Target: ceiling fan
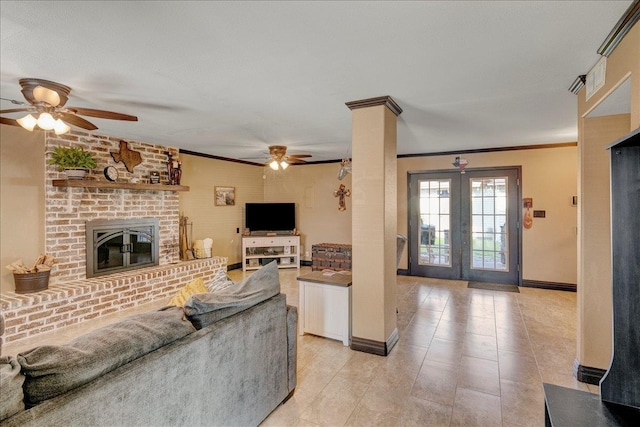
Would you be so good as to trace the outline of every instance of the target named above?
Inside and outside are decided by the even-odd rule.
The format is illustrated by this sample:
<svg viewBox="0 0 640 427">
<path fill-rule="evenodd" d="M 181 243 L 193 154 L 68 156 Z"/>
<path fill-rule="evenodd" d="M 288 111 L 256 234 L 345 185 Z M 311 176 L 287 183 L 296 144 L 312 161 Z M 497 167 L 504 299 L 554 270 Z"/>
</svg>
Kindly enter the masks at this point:
<svg viewBox="0 0 640 427">
<path fill-rule="evenodd" d="M 22 112 L 26 111 L 27 115 L 19 119 L 0 117 L 0 123 L 22 127 L 31 131 L 37 126 L 44 130 L 54 130 L 57 135 L 68 132 L 71 125 L 87 130 L 94 130 L 98 129 L 96 125 L 79 116 L 84 116 L 114 120 L 137 121 L 137 116 L 96 109 L 75 107 L 65 107 L 71 88 L 61 84 L 47 80 L 31 78 L 25 78 L 19 80 L 23 96 L 30 105 L 25 107 L 4 110 L 0 110 L 0 114 L 6 114 Z M 14 104 L 26 105 L 26 103 L 14 100 L 7 100 Z"/>
<path fill-rule="evenodd" d="M 280 169 L 284 170 L 291 164 L 302 164 L 307 162 L 301 159 L 312 157 L 310 154 L 292 154 L 288 155 L 286 154 L 287 146 L 275 145 L 273 146 L 269 146 L 269 153 L 271 157 L 267 164 L 271 169 L 276 170 Z"/>
</svg>

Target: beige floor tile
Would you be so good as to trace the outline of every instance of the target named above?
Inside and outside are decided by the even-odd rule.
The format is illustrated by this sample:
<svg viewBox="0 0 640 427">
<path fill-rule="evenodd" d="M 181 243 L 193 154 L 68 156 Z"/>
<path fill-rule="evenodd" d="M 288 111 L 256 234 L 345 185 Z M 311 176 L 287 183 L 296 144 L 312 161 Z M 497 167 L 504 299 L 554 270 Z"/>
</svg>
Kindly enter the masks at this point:
<svg viewBox="0 0 640 427">
<path fill-rule="evenodd" d="M 507 380 L 501 380 L 501 393 L 502 415 L 503 422 L 519 425 L 535 427 L 544 425 L 544 394 L 540 383 L 536 384 L 525 384 Z"/>
<path fill-rule="evenodd" d="M 434 336 L 434 338 L 438 338 L 450 341 L 454 341 L 463 342 L 466 335 L 466 322 L 455 322 L 444 320 L 440 320 L 436 329 Z"/>
<path fill-rule="evenodd" d="M 469 316 L 467 322 L 467 332 L 480 335 L 496 336 L 496 323 L 494 318 L 488 318 Z"/>
<path fill-rule="evenodd" d="M 308 392 L 303 389 L 298 388 L 290 399 L 282 405 L 279 406 L 263 421 L 262 426 L 276 427 L 281 426 L 291 426 L 298 425 L 300 416 L 304 410 L 308 407 L 317 395 L 316 393 Z"/>
<path fill-rule="evenodd" d="M 482 335 L 467 333 L 464 339 L 463 356 L 467 356 L 498 361 L 497 348 L 497 341 L 495 336 Z"/>
<path fill-rule="evenodd" d="M 399 420 L 399 426 L 423 426 L 444 427 L 449 425 L 453 408 L 449 405 L 445 405 L 431 401 L 419 399 L 415 397 L 409 397 L 406 402 L 403 409 L 402 414 Z"/>
<path fill-rule="evenodd" d="M 299 418 L 324 426 L 340 426 L 345 424 L 367 390 L 369 386 L 368 384 L 342 378 L 336 377 L 322 391 L 301 414 Z"/>
<path fill-rule="evenodd" d="M 437 326 L 440 319 L 442 315 L 442 311 L 438 311 L 430 309 L 426 309 L 421 307 L 415 311 L 412 323 L 420 324 L 428 326 Z"/>
<path fill-rule="evenodd" d="M 435 333 L 436 325 L 428 325 L 417 323 L 417 324 L 412 321 L 404 330 L 400 338 L 403 342 L 411 345 L 423 347 L 429 347 Z"/>
<path fill-rule="evenodd" d="M 498 353 L 500 380 L 509 380 L 521 383 L 541 385 L 541 378 L 535 358 L 531 355 L 523 353 L 519 353 L 506 351 L 501 351 Z"/>
<path fill-rule="evenodd" d="M 500 379 L 499 375 L 498 362 L 490 360 L 466 356 L 462 356 L 458 376 L 458 388 L 474 390 L 493 395 L 500 396 Z"/>
<path fill-rule="evenodd" d="M 432 341 L 425 358 L 430 361 L 457 366 L 461 358 L 464 345 L 463 342 L 443 340 L 434 338 Z"/>
<path fill-rule="evenodd" d="M 499 397 L 492 395 L 462 388 L 458 388 L 452 415 L 450 426 L 455 427 L 497 427 L 502 425 L 501 404 Z"/>
<path fill-rule="evenodd" d="M 337 374 L 337 376 L 348 380 L 360 381 L 367 384 L 372 382 L 384 362 L 384 357 L 360 352 L 353 352 L 352 356 L 344 365 Z"/>
<path fill-rule="evenodd" d="M 361 400 L 360 404 L 366 411 L 382 415 L 387 418 L 398 418 L 402 416 L 404 404 L 410 396 L 410 385 L 405 387 L 394 387 L 390 384 L 385 384 L 379 381 L 375 381 L 366 392 Z"/>
<path fill-rule="evenodd" d="M 411 396 L 424 400 L 428 400 L 453 407 L 455 397 L 458 379 L 458 367 L 431 362 L 427 360 L 422 366 L 411 391 Z"/>
<path fill-rule="evenodd" d="M 526 332 L 516 332 L 512 330 L 498 327 L 496 330 L 498 351 L 507 351 L 533 355 L 533 348 Z"/>
<path fill-rule="evenodd" d="M 353 411 L 353 412 L 344 427 L 396 427 L 401 425 L 399 419 L 388 414 L 368 409 L 361 404 Z"/>
<path fill-rule="evenodd" d="M 401 340 L 394 347 L 389 355 L 385 357 L 381 366 L 388 371 L 401 371 L 410 373 L 416 375 L 420 369 L 427 352 L 427 347 L 416 346 L 409 343 L 405 343 Z"/>
</svg>

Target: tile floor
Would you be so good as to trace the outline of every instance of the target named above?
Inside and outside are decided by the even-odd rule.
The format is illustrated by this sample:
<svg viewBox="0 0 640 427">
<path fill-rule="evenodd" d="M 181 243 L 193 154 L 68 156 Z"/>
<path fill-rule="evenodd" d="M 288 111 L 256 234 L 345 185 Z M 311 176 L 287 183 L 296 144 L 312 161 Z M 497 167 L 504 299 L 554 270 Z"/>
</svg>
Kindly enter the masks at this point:
<svg viewBox="0 0 640 427">
<path fill-rule="evenodd" d="M 278 408 L 263 422 L 262 426 L 506 426 L 544 426 L 542 381 L 597 393 L 599 388 L 576 381 L 571 372 L 575 355 L 576 293 L 522 288 L 519 294 L 513 293 L 468 289 L 465 281 L 448 281 L 398 275 L 397 299 L 399 340 L 387 358 L 353 351 L 338 341 L 309 335 L 298 336 L 298 383 L 294 396 Z M 166 301 L 158 301 L 135 308 L 31 339 L 4 344 L 2 354 L 16 354 L 37 345 L 64 343 L 89 330 L 115 321 L 129 315 L 162 306 Z M 298 287 L 296 277 L 311 270 L 304 266 L 299 273 L 294 269 L 280 269 L 281 286 L 289 304 L 298 306 Z M 228 272 L 233 281 L 240 281 L 250 273 L 234 270 Z"/>
</svg>

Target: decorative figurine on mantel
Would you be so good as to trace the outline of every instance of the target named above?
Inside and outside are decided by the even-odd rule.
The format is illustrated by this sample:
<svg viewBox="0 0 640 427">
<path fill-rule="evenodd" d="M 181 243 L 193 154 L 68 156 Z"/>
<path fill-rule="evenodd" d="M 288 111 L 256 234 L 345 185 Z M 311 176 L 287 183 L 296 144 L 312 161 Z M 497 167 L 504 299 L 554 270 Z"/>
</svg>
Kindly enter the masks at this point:
<svg viewBox="0 0 640 427">
<path fill-rule="evenodd" d="M 181 177 L 182 173 L 181 166 L 181 161 L 177 158 L 173 158 L 174 154 L 170 152 L 167 152 L 168 159 L 167 162 L 169 181 L 169 185 L 180 185 Z"/>
<path fill-rule="evenodd" d="M 339 203 L 338 210 L 341 211 L 345 211 L 346 209 L 345 197 L 351 196 L 351 192 L 348 188 L 347 190 L 344 184 L 340 184 L 339 189 L 334 191 L 334 197 L 339 197 Z"/>
</svg>

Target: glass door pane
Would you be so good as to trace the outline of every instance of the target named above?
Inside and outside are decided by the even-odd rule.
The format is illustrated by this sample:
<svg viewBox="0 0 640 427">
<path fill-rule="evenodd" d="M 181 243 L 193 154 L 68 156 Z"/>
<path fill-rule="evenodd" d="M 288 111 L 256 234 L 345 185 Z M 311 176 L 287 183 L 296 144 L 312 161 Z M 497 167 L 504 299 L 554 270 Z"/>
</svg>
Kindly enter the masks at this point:
<svg viewBox="0 0 640 427">
<path fill-rule="evenodd" d="M 129 265 L 140 265 L 154 262 L 152 254 L 154 236 L 153 235 L 153 227 L 140 227 L 142 228 L 130 229 L 129 232 L 129 248 L 130 252 L 129 257 Z"/>
<path fill-rule="evenodd" d="M 420 200 L 419 204 L 420 216 L 420 248 L 418 261 L 420 265 L 443 266 L 450 267 L 451 263 L 449 235 L 450 231 L 451 193 L 451 181 L 447 179 L 434 179 L 419 182 L 419 188 Z"/>
<path fill-rule="evenodd" d="M 93 257 L 97 257 L 96 271 L 102 271 L 111 269 L 115 267 L 121 267 L 125 265 L 124 252 L 123 254 L 124 240 L 124 236 L 122 230 L 118 231 L 95 231 L 94 243 L 97 247 L 97 250 Z"/>
<path fill-rule="evenodd" d="M 507 262 L 509 249 L 506 244 L 508 240 L 507 215 L 507 177 L 492 177 L 490 178 L 470 178 L 472 229 L 470 269 L 482 270 L 509 271 L 509 266 Z"/>
</svg>

